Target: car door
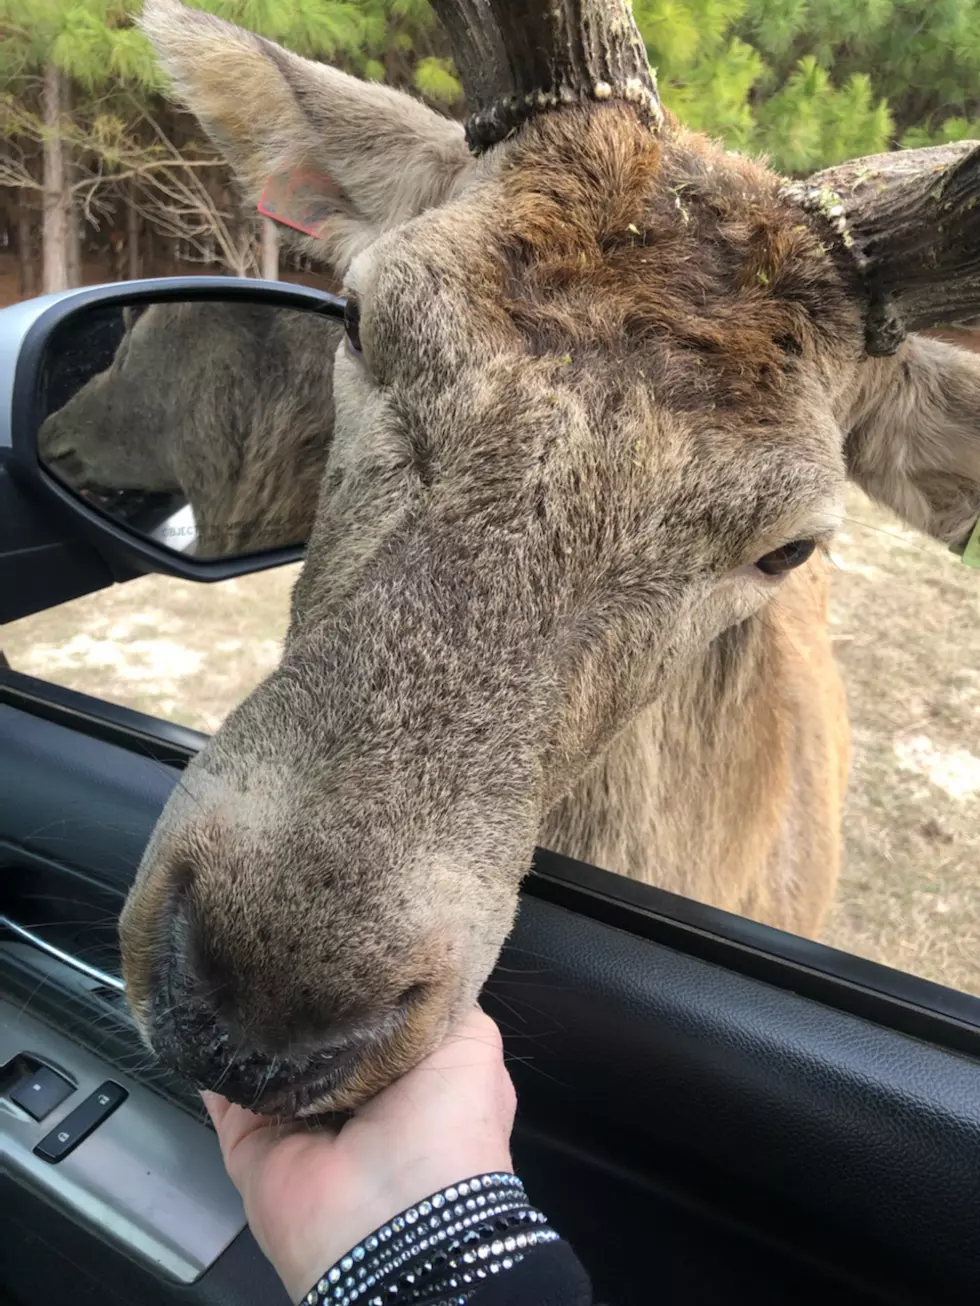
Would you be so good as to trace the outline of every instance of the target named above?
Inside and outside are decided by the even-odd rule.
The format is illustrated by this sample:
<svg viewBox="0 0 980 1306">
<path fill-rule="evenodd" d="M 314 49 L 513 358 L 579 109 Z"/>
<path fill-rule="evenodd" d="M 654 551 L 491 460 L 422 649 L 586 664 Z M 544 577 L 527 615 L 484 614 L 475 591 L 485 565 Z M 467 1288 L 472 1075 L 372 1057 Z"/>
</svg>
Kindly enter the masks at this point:
<svg viewBox="0 0 980 1306">
<path fill-rule="evenodd" d="M 980 1289 L 980 1001 L 966 994 L 541 850 L 523 886 L 518 919 L 483 998 L 502 1029 L 520 1101 L 514 1155 L 534 1199 L 578 1250 L 608 1306 L 640 1306 L 673 1299 L 701 1303 L 973 1303 Z M 14 624 L 0 675 L 0 1081 L 0 1286 L 13 1302 L 275 1303 L 287 1299 L 247 1229 L 196 1094 L 153 1063 L 140 1043 L 122 992 L 116 922 L 153 824 L 206 734 L 170 719 L 61 684 L 57 665 L 47 677 L 17 669 L 24 625 Z M 105 604 L 142 573 L 189 587 L 213 573 L 132 545 L 25 485 L 10 429 L 0 473 L 0 496 L 8 506 L 3 576 L 20 575 L 4 592 L 7 615 L 21 621 L 89 591 Z M 296 549 L 275 561 L 295 565 Z"/>
</svg>

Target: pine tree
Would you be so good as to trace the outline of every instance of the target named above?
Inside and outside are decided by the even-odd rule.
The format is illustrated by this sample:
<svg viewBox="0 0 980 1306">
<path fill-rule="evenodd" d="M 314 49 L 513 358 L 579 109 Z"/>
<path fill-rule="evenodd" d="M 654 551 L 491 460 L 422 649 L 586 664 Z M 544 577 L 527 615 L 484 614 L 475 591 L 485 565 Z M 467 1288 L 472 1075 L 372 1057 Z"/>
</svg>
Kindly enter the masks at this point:
<svg viewBox="0 0 980 1306">
<path fill-rule="evenodd" d="M 91 126 L 98 118 L 99 95 L 109 88 L 160 86 L 159 74 L 145 42 L 132 29 L 130 12 L 122 5 L 99 0 L 0 0 L 0 139 L 4 145 L 0 163 L 0 180 L 7 185 L 41 192 L 43 216 L 43 289 L 48 292 L 65 288 L 78 278 L 80 264 L 77 192 L 84 184 L 77 175 L 80 149 Z M 41 158 L 40 177 L 31 167 L 32 145 Z"/>
<path fill-rule="evenodd" d="M 79 206 L 93 227 L 124 206 L 129 214 L 119 252 L 128 244 L 130 271 L 139 258 L 133 253 L 140 223 L 132 215 L 135 207 L 188 253 L 213 259 L 239 273 L 262 269 L 267 276 L 277 271 L 276 242 L 270 228 L 260 233 L 250 218 L 243 224 L 226 183 L 209 174 L 220 170 L 220 163 L 192 124 L 162 98 L 163 83 L 152 50 L 132 22 L 141 0 L 0 0 L 0 186 L 36 193 L 43 212 L 44 289 L 56 291 L 72 283 Z M 425 47 L 424 28 L 437 29 L 427 4 L 356 4 L 343 0 L 213 0 L 204 7 L 221 16 L 257 31 L 309 57 L 327 59 L 368 77 L 398 80 L 416 46 Z M 429 94 L 438 96 L 442 60 L 429 58 Z M 31 168 L 35 152 L 41 166 Z"/>
<path fill-rule="evenodd" d="M 236 210 L 230 177 L 194 122 L 168 104 L 152 50 L 131 21 L 143 0 L 0 0 L 0 192 L 20 249 L 30 250 L 30 220 L 42 214 L 45 288 L 66 284 L 72 274 L 72 241 L 80 212 L 90 241 L 109 225 L 115 275 L 135 275 L 140 265 L 141 230 L 148 230 L 189 257 L 243 272 L 275 273 L 279 261 L 272 234 Z M 766 156 L 779 171 L 798 176 L 856 155 L 980 135 L 980 0 L 634 0 L 634 11 L 666 104 L 681 120 L 735 149 Z M 314 59 L 324 59 L 358 75 L 409 89 L 450 114 L 463 112 L 460 88 L 443 34 L 427 0 L 192 0 L 200 6 Z"/>
</svg>

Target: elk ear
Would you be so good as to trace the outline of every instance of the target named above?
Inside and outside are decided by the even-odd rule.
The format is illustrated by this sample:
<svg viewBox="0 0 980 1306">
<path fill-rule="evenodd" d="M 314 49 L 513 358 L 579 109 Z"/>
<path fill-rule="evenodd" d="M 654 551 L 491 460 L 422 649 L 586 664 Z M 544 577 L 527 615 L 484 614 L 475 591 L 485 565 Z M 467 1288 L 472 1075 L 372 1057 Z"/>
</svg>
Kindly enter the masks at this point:
<svg viewBox="0 0 980 1306">
<path fill-rule="evenodd" d="M 869 494 L 909 523 L 960 552 L 967 547 L 969 559 L 980 565 L 980 534 L 976 533 L 980 510 L 980 355 L 924 336 L 909 335 L 893 356 L 867 359 L 863 365 L 865 372 L 851 415 L 845 449 L 850 476 Z"/>
<path fill-rule="evenodd" d="M 277 45 L 175 0 L 147 0 L 140 22 L 174 85 L 176 97 L 194 114 L 231 165 L 251 202 L 282 226 L 296 249 L 328 263 L 342 276 L 352 258 L 385 230 L 445 201 L 471 160 L 461 124 L 445 119 L 407 95 L 378 84 L 363 82 L 328 66 L 296 56 Z"/>
</svg>

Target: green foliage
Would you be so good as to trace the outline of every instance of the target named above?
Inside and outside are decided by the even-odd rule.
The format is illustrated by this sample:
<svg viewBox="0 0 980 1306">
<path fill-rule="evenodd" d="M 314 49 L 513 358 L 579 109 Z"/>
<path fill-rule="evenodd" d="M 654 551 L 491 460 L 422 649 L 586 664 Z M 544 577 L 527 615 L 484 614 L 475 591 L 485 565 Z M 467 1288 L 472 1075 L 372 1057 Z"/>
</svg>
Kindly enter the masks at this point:
<svg viewBox="0 0 980 1306">
<path fill-rule="evenodd" d="M 899 146 L 917 146 L 980 137 L 980 0 L 634 0 L 633 11 L 657 74 L 664 102 L 684 123 L 721 141 L 728 148 L 766 156 L 784 174 L 802 175 L 851 157 Z M 0 0 L 0 186 L 36 185 L 36 157 L 50 135 L 40 116 L 40 74 L 53 64 L 72 82 L 71 115 L 60 128 L 78 166 L 92 179 L 89 197 L 123 179 L 164 166 L 160 152 L 185 150 L 194 168 L 211 167 L 196 127 L 166 104 L 161 75 L 148 43 L 132 24 L 143 0 Z M 461 90 L 444 37 L 427 0 L 189 0 L 193 4 L 314 59 L 327 60 L 356 75 L 408 89 L 452 115 L 463 111 Z"/>
<path fill-rule="evenodd" d="M 844 159 L 901 145 L 938 143 L 971 134 L 967 123 L 980 119 L 980 2 L 974 0 L 760 0 L 749 0 L 736 26 L 736 33 L 759 50 L 767 71 L 750 96 L 757 125 L 757 143 L 784 172 L 806 172 Z"/>
<path fill-rule="evenodd" d="M 804 173 L 857 154 L 887 149 L 893 128 L 889 110 L 864 66 L 838 72 L 841 52 L 830 43 L 832 32 L 843 49 L 847 42 L 865 38 L 879 22 L 879 10 L 892 8 L 891 0 L 867 0 L 862 6 L 837 0 L 644 0 L 633 7 L 653 65 L 657 68 L 664 103 L 687 124 L 721 139 L 727 147 L 767 155 L 775 167 L 787 173 Z"/>
<path fill-rule="evenodd" d="M 886 150 L 892 131 L 892 121 L 885 101 L 875 100 L 870 80 L 865 74 L 853 74 L 843 87 L 835 88 L 827 71 L 821 67 L 813 54 L 803 58 L 778 91 L 761 105 L 757 114 L 759 144 L 788 173 L 803 173 L 820 166 L 830 166 L 845 159 Z"/>
<path fill-rule="evenodd" d="M 359 49 L 365 35 L 363 6 L 341 0 L 264 0 L 211 0 L 206 4 L 197 5 L 229 21 L 266 36 L 303 56 L 333 59 Z"/>
<path fill-rule="evenodd" d="M 980 120 L 953 116 L 944 119 L 938 128 L 924 125 L 911 128 L 903 135 L 901 143 L 904 148 L 915 148 L 938 144 L 952 143 L 964 140 L 980 140 Z"/>
<path fill-rule="evenodd" d="M 664 103 L 689 125 L 722 140 L 727 147 L 766 154 L 779 170 L 801 174 L 857 154 L 887 149 L 894 144 L 923 144 L 964 138 L 980 119 L 980 0 L 671 0 L 635 0 L 634 12 L 658 75 Z M 199 6 L 310 57 L 329 60 L 359 75 L 404 86 L 453 113 L 462 110 L 461 90 L 429 0 L 193 0 Z M 8 92 L 20 78 L 52 59 L 84 93 L 102 96 L 123 85 L 151 100 L 161 91 L 159 74 L 147 43 L 131 24 L 141 0 L 0 0 L 0 81 Z"/>
<path fill-rule="evenodd" d="M 414 88 L 426 98 L 437 103 L 450 106 L 457 102 L 461 93 L 460 84 L 456 77 L 450 60 L 429 56 L 420 60 L 416 67 L 413 80 Z"/>
<path fill-rule="evenodd" d="M 0 0 L 0 46 L 3 50 L 0 74 L 26 76 L 51 61 L 88 92 L 124 84 L 153 92 L 161 87 L 160 75 L 148 43 L 132 26 L 132 16 L 141 5 L 133 0 Z"/>
</svg>

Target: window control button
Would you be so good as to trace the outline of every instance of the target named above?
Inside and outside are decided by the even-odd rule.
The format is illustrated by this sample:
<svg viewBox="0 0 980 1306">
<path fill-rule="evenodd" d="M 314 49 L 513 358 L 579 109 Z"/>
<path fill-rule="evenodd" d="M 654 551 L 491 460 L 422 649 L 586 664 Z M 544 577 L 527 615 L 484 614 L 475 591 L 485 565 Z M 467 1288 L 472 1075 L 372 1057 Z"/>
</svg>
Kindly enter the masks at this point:
<svg viewBox="0 0 980 1306">
<path fill-rule="evenodd" d="M 53 1070 L 47 1067 L 41 1067 L 32 1075 L 21 1081 L 10 1093 L 10 1100 L 27 1112 L 37 1121 L 42 1120 L 76 1090 L 75 1086 Z"/>
<path fill-rule="evenodd" d="M 68 1116 L 34 1148 L 34 1152 L 40 1158 L 53 1163 L 61 1161 L 72 1151 L 127 1098 L 126 1090 L 111 1081 L 107 1081 Z"/>
</svg>

